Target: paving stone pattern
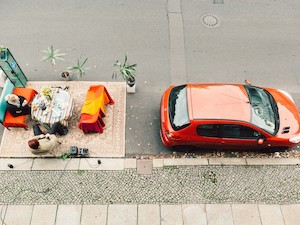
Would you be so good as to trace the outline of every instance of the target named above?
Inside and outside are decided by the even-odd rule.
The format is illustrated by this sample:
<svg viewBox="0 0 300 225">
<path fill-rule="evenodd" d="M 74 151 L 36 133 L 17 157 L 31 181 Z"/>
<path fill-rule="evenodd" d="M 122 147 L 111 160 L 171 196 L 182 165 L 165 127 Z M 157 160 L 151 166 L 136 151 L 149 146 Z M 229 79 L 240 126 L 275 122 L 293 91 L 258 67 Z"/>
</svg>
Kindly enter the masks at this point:
<svg viewBox="0 0 300 225">
<path fill-rule="evenodd" d="M 137 173 L 136 169 L 127 169 L 120 171 L 92 171 L 88 170 L 68 171 L 0 171 L 0 203 L 5 204 L 159 204 L 177 204 L 210 203 L 250 203 L 285 204 L 300 203 L 300 166 L 220 166 L 166 166 L 159 168 L 154 168 L 151 175 L 141 175 Z"/>
</svg>

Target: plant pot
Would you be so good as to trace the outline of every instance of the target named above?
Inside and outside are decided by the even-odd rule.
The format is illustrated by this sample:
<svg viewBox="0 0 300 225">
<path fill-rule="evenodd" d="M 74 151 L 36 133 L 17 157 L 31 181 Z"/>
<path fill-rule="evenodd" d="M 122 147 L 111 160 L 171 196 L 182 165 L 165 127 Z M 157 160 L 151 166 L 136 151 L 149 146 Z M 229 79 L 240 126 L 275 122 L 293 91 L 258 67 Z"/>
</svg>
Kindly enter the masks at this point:
<svg viewBox="0 0 300 225">
<path fill-rule="evenodd" d="M 64 71 L 64 73 L 63 71 L 61 75 L 62 77 L 63 79 L 64 77 L 65 81 L 69 81 L 70 79 L 70 75 L 68 71 Z"/>
<path fill-rule="evenodd" d="M 127 93 L 135 93 L 135 89 L 136 85 L 135 83 L 135 79 L 131 80 L 127 80 L 126 84 L 127 82 Z"/>
<path fill-rule="evenodd" d="M 127 90 L 126 88 L 128 94 L 129 93 L 135 93 L 135 89 L 136 85 L 134 84 L 133 86 L 129 86 L 127 83 Z"/>
</svg>

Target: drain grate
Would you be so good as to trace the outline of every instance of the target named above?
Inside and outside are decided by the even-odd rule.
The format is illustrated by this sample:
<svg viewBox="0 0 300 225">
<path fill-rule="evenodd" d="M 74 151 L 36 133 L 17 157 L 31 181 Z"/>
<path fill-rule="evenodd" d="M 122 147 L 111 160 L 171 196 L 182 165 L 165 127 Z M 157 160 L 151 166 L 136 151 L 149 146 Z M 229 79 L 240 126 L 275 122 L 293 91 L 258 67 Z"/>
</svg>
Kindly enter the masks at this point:
<svg viewBox="0 0 300 225">
<path fill-rule="evenodd" d="M 218 27 L 220 25 L 220 21 L 218 17 L 214 15 L 210 14 L 206 14 L 204 15 L 203 15 L 201 19 L 202 19 L 203 24 L 207 27 L 212 28 Z"/>
</svg>

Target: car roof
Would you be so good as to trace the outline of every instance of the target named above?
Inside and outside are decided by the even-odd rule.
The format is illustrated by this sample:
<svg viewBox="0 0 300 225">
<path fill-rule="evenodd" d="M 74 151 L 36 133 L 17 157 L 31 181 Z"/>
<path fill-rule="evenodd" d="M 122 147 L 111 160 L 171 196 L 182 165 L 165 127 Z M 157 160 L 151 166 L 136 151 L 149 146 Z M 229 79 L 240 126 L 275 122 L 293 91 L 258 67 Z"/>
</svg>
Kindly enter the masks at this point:
<svg viewBox="0 0 300 225">
<path fill-rule="evenodd" d="M 188 84 L 187 86 L 189 102 L 189 114 L 190 118 L 195 120 L 202 119 L 216 119 L 235 120 L 239 120 L 249 122 L 251 118 L 249 100 L 247 93 L 243 85 L 239 84 L 204 84 L 199 83 L 195 84 Z"/>
</svg>

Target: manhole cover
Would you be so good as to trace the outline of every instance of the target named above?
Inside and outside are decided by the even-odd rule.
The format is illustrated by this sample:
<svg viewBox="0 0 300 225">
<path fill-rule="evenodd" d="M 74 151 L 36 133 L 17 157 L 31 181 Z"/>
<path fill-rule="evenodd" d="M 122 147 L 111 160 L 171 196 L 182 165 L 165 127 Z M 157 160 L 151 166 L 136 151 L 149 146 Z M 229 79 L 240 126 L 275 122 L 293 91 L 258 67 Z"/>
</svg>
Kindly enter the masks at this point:
<svg viewBox="0 0 300 225">
<path fill-rule="evenodd" d="M 202 19 L 203 24 L 207 27 L 212 28 L 218 27 L 220 25 L 220 21 L 218 17 L 214 15 L 210 14 L 206 14 L 204 15 L 203 15 L 201 19 Z"/>
<path fill-rule="evenodd" d="M 153 164 L 152 160 L 137 160 L 137 173 L 140 174 L 144 175 L 148 175 L 152 174 Z"/>
</svg>

